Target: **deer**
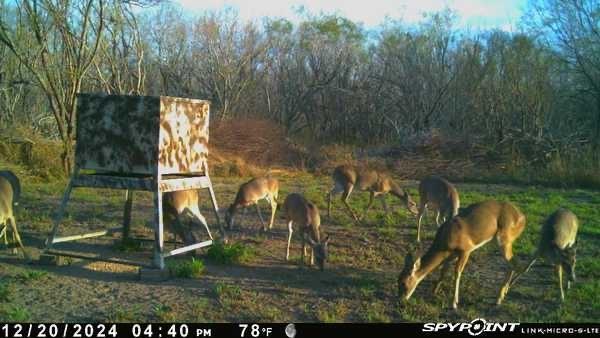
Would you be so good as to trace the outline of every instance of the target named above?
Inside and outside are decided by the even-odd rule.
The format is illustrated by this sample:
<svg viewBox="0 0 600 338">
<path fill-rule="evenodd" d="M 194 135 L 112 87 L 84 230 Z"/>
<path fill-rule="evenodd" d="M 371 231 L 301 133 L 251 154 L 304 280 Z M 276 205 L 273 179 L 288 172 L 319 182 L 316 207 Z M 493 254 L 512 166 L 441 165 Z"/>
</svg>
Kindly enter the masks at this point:
<svg viewBox="0 0 600 338">
<path fill-rule="evenodd" d="M 421 281 L 440 265 L 444 264 L 439 279 L 435 285 L 433 293 L 438 291 L 450 265 L 454 259 L 457 259 L 455 266 L 455 286 L 452 308 L 457 309 L 459 301 L 459 288 L 461 276 L 471 253 L 495 238 L 499 244 L 500 251 L 509 268 L 497 299 L 497 305 L 501 304 L 510 286 L 510 282 L 517 268 L 512 260 L 513 255 L 512 244 L 520 236 L 526 226 L 526 217 L 513 203 L 490 200 L 470 205 L 453 218 L 448 220 L 439 227 L 432 243 L 424 255 L 416 259 L 410 253 L 406 255 L 403 269 L 398 278 L 398 288 L 400 299 L 405 301 L 409 299 Z"/>
<path fill-rule="evenodd" d="M 203 226 L 207 231 L 211 240 L 213 239 L 204 216 L 200 213 L 199 206 L 199 196 L 197 190 L 182 190 L 178 191 L 167 192 L 163 194 L 163 214 L 165 227 L 169 229 L 174 234 L 180 237 L 186 245 L 195 244 L 197 240 L 193 233 L 191 228 L 185 220 L 189 220 L 192 225 Z"/>
<path fill-rule="evenodd" d="M 5 245 L 8 246 L 8 238 L 9 224 L 11 228 L 13 240 L 21 249 L 26 260 L 30 260 L 30 256 L 25 249 L 18 231 L 14 211 L 14 207 L 17 205 L 20 198 L 20 192 L 21 188 L 19 179 L 12 171 L 0 171 L 0 238 L 4 238 Z M 13 248 L 13 253 L 17 252 L 17 248 Z"/>
<path fill-rule="evenodd" d="M 454 185 L 445 179 L 437 176 L 429 176 L 420 181 L 419 187 L 419 195 L 420 197 L 418 211 L 417 234 L 417 242 L 420 242 L 420 233 L 422 217 L 428 209 L 436 211 L 436 224 L 439 228 L 440 222 L 440 215 L 442 215 L 442 223 L 457 215 L 460 207 L 460 201 L 458 192 Z"/>
<path fill-rule="evenodd" d="M 271 217 L 268 229 L 272 228 L 277 207 L 277 202 L 279 187 L 279 183 L 277 179 L 269 176 L 265 177 L 254 178 L 240 185 L 234 201 L 227 210 L 225 216 L 226 223 L 229 228 L 233 227 L 235 215 L 240 208 L 244 208 L 244 216 L 248 206 L 255 205 L 263 230 L 266 231 L 267 229 L 262 216 L 260 209 L 258 205 L 258 201 L 264 199 L 271 205 Z"/>
<path fill-rule="evenodd" d="M 286 254 L 286 261 L 289 260 L 290 245 L 293 232 L 293 224 L 296 223 L 300 227 L 302 242 L 301 264 L 304 265 L 306 253 L 306 242 L 311 246 L 310 266 L 314 265 L 315 258 L 321 271 L 323 270 L 328 256 L 328 250 L 329 236 L 322 240 L 320 234 L 320 215 L 317 206 L 298 193 L 291 193 L 286 198 L 282 208 L 284 216 L 288 224 L 288 240 Z"/>
<path fill-rule="evenodd" d="M 363 217 L 367 214 L 373 203 L 375 197 L 379 197 L 386 214 L 389 215 L 389 210 L 385 200 L 385 195 L 389 193 L 399 198 L 410 212 L 415 215 L 418 214 L 416 204 L 411 198 L 409 194 L 405 191 L 387 175 L 378 171 L 362 168 L 358 168 L 351 165 L 342 165 L 335 168 L 332 176 L 334 184 L 328 195 L 328 218 L 331 218 L 331 210 L 332 198 L 337 194 L 342 193 L 341 200 L 355 221 L 359 222 L 362 217 L 358 217 L 348 203 L 349 196 L 355 188 L 361 191 L 368 191 L 370 194 L 369 202 L 364 212 Z"/>
<path fill-rule="evenodd" d="M 524 270 L 515 275 L 511 285 L 515 283 L 523 273 L 528 272 L 537 260 L 541 258 L 549 262 L 554 265 L 557 272 L 561 299 L 564 303 L 565 295 L 563 285 L 563 269 L 567 275 L 567 289 L 570 289 L 571 282 L 575 282 L 576 277 L 575 273 L 576 255 L 577 233 L 579 223 L 576 215 L 568 209 L 563 208 L 559 208 L 546 219 L 541 228 L 541 235 L 537 249 L 532 258 Z"/>
</svg>

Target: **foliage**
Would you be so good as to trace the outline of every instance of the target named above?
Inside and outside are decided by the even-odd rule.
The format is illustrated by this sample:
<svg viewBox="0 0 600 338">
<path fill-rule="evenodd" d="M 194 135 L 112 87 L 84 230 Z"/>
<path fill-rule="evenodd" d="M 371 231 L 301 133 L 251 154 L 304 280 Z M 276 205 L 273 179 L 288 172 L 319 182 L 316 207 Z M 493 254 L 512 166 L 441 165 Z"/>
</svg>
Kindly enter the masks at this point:
<svg viewBox="0 0 600 338">
<path fill-rule="evenodd" d="M 213 261 L 220 264 L 242 264 L 247 262 L 251 260 L 255 255 L 254 251 L 249 247 L 241 243 L 225 244 L 218 242 L 210 246 L 207 252 L 207 257 Z"/>
<path fill-rule="evenodd" d="M 172 276 L 183 278 L 196 278 L 200 276 L 204 272 L 205 268 L 204 263 L 200 260 L 193 258 L 190 260 L 183 260 L 185 261 L 178 260 L 171 262 L 169 262 L 168 267 L 169 271 Z"/>
</svg>

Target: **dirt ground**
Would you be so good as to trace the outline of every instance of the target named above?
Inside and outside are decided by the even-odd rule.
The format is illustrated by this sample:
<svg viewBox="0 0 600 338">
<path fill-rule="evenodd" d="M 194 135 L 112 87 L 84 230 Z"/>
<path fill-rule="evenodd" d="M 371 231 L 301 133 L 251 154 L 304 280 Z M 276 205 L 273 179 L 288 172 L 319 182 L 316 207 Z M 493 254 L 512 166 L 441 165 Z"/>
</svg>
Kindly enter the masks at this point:
<svg viewBox="0 0 600 338">
<path fill-rule="evenodd" d="M 331 236 L 330 258 L 325 271 L 299 265 L 300 239 L 294 235 L 290 262 L 285 261 L 287 229 L 278 212 L 273 230 L 263 233 L 253 207 L 230 233 L 232 242 L 242 243 L 254 253 L 248 263 L 225 265 L 216 263 L 199 254 L 207 268 L 199 278 L 174 278 L 161 282 L 139 280 L 137 267 L 69 258 L 64 266 L 28 265 L 19 257 L 0 247 L 0 301 L 4 302 L 0 320 L 23 320 L 52 322 L 113 321 L 233 321 L 330 322 L 382 322 L 471 319 L 480 317 L 501 321 L 589 321 L 600 316 L 598 296 L 598 246 L 591 243 L 600 237 L 596 214 L 584 217 L 590 230 L 582 233 L 583 248 L 578 284 L 568 293 L 566 304 L 560 304 L 556 279 L 551 266 L 541 263 L 512 290 L 503 306 L 495 307 L 495 299 L 506 268 L 494 242 L 473 253 L 462 278 L 459 311 L 451 310 L 452 280 L 447 280 L 440 294 L 432 295 L 431 290 L 437 271 L 424 280 L 408 303 L 399 306 L 397 299 L 397 278 L 407 252 L 415 241 L 415 220 L 388 195 L 388 204 L 393 205 L 393 216 L 385 217 L 380 204 L 375 204 L 364 225 L 355 225 L 336 200 L 332 219 L 326 219 L 326 193 L 330 185 L 329 178 L 302 177 L 282 177 L 281 201 L 291 191 L 301 191 L 321 207 L 324 232 Z M 485 197 L 519 198 L 521 204 L 531 203 L 532 224 L 523 237 L 523 243 L 515 249 L 523 263 L 533 251 L 541 218 L 557 203 L 590 206 L 597 205 L 599 194 L 585 191 L 560 191 L 500 186 L 463 184 L 458 189 L 464 193 L 463 205 Z M 61 232 L 71 234 L 120 225 L 122 215 L 123 192 L 81 189 L 75 193 Z M 39 255 L 64 188 L 64 183 L 27 185 L 18 214 L 21 233 L 33 257 Z M 136 252 L 119 252 L 114 245 L 121 237 L 117 234 L 106 238 L 87 240 L 60 247 L 121 257 L 150 260 L 152 249 L 150 242 Z M 151 208 L 150 194 L 137 194 L 134 199 L 133 232 L 136 237 L 152 238 L 152 232 L 148 227 Z M 231 201 L 241 180 L 214 178 L 215 188 L 222 213 Z M 436 228 L 430 216 L 424 225 L 425 248 L 433 238 Z M 354 193 L 350 202 L 358 209 L 364 208 L 368 194 Z M 219 234 L 205 197 L 202 210 L 214 233 Z M 265 217 L 269 212 L 267 202 L 261 204 Z M 559 201 L 546 200 L 552 195 L 562 196 Z M 408 182 L 412 192 L 414 197 L 414 182 Z M 199 229 L 198 237 L 207 236 Z"/>
</svg>

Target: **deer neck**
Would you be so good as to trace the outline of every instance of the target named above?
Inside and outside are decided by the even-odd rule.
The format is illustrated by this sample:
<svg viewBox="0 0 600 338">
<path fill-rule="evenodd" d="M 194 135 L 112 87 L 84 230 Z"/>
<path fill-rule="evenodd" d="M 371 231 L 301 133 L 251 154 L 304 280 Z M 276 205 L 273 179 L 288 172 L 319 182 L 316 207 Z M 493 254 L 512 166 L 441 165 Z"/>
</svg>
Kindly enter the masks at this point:
<svg viewBox="0 0 600 338">
<path fill-rule="evenodd" d="M 426 277 L 430 273 L 446 260 L 450 256 L 451 252 L 447 250 L 440 250 L 435 247 L 435 242 L 432 246 L 422 258 L 421 256 L 421 264 L 419 269 L 415 272 L 415 276 L 419 281 Z"/>
</svg>

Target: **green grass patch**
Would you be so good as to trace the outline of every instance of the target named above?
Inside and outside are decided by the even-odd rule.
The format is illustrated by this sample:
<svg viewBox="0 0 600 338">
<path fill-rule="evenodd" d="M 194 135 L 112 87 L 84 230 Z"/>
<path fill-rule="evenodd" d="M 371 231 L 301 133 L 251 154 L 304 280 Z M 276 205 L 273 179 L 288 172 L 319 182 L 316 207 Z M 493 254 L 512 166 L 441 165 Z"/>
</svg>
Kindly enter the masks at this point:
<svg viewBox="0 0 600 338">
<path fill-rule="evenodd" d="M 141 317 L 140 314 L 140 310 L 139 306 L 137 306 L 126 308 L 120 305 L 117 305 L 111 309 L 106 316 L 106 322 L 125 322 L 129 323 L 134 322 L 139 322 Z"/>
<path fill-rule="evenodd" d="M 256 255 L 254 251 L 249 247 L 241 243 L 225 244 L 218 242 L 209 247 L 207 252 L 207 256 L 210 260 L 220 264 L 242 264 L 250 262 Z"/>
<path fill-rule="evenodd" d="M 0 321 L 13 322 L 25 322 L 30 320 L 31 316 L 27 309 L 18 305 L 12 305 L 6 304 L 0 308 Z"/>
<path fill-rule="evenodd" d="M 351 306 L 349 305 L 347 300 L 342 299 L 332 302 L 328 302 L 323 304 L 319 304 L 315 312 L 315 315 L 318 321 L 328 323 L 344 322 L 346 318 L 350 311 Z"/>
<path fill-rule="evenodd" d="M 390 317 L 386 313 L 387 308 L 386 304 L 380 301 L 370 301 L 368 302 L 364 302 L 360 312 L 359 311 L 359 315 L 363 321 L 368 322 L 390 322 Z"/>
<path fill-rule="evenodd" d="M 0 302 L 9 302 L 11 299 L 14 292 L 14 287 L 9 281 L 5 280 L 0 280 Z"/>
<path fill-rule="evenodd" d="M 172 261 L 167 264 L 171 276 L 182 278 L 195 278 L 200 277 L 205 270 L 205 267 L 203 261 L 196 259 L 192 257 L 191 260 L 186 260 L 182 261 L 180 260 Z"/>
<path fill-rule="evenodd" d="M 47 276 L 48 272 L 47 271 L 39 270 L 28 270 L 18 274 L 17 278 L 21 280 L 26 282 L 28 281 L 32 281 L 41 279 Z"/>
<path fill-rule="evenodd" d="M 177 313 L 170 306 L 163 304 L 157 304 L 152 307 L 153 315 L 161 322 L 175 322 L 177 319 Z"/>
</svg>

